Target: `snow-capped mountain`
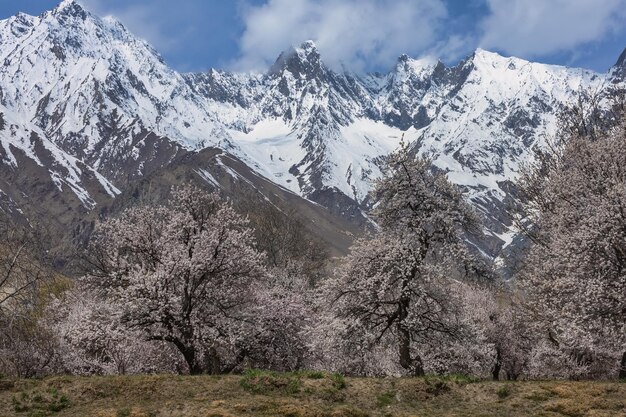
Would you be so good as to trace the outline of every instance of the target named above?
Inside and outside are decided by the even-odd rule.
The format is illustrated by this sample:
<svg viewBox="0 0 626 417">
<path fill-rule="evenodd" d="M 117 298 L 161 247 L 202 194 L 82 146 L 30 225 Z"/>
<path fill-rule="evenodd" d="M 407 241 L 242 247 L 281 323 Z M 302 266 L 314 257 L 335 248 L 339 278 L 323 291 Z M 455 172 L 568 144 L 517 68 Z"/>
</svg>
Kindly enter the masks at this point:
<svg viewBox="0 0 626 417">
<path fill-rule="evenodd" d="M 209 147 L 218 148 L 244 162 L 258 174 L 294 193 L 324 206 L 332 212 L 356 221 L 364 221 L 363 209 L 374 180 L 379 177 L 382 159 L 399 145 L 402 137 L 418 152 L 432 157 L 436 166 L 448 172 L 450 179 L 465 188 L 470 199 L 487 215 L 487 233 L 493 240 L 484 249 L 493 255 L 514 236 L 506 211 L 506 200 L 521 163 L 531 157 L 531 148 L 556 131 L 556 114 L 581 91 L 597 91 L 613 81 L 622 83 L 623 58 L 609 74 L 529 62 L 479 50 L 452 68 L 432 58 L 413 59 L 403 54 L 389 73 L 361 75 L 334 71 L 325 66 L 313 42 L 309 41 L 282 53 L 271 68 L 263 74 L 240 74 L 214 70 L 203 73 L 181 74 L 168 67 L 156 51 L 114 19 L 94 16 L 73 0 L 64 0 L 57 8 L 36 17 L 21 14 L 0 22 L 0 112 L 3 121 L 0 133 L 2 172 L 20 177 L 26 158 L 45 169 L 37 171 L 60 190 L 74 193 L 88 211 L 106 198 L 113 198 L 134 181 L 168 165 L 177 158 Z M 4 207 L 15 206 L 17 192 L 6 179 L 1 184 Z M 24 184 L 18 192 L 28 194 Z"/>
</svg>

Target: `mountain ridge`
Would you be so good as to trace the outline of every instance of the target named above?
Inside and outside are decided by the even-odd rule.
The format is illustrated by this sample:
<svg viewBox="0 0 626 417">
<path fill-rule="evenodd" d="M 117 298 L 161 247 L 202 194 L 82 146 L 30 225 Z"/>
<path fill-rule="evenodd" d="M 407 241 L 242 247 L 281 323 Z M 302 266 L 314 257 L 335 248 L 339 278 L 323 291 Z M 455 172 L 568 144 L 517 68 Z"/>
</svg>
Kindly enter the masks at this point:
<svg viewBox="0 0 626 417">
<path fill-rule="evenodd" d="M 621 81 L 619 67 L 603 75 L 587 70 L 535 63 L 478 49 L 458 64 L 450 67 L 432 58 L 414 59 L 402 54 L 388 73 L 359 74 L 327 68 L 312 40 L 282 52 L 267 72 L 260 74 L 234 73 L 212 69 L 203 73 L 180 73 L 170 68 L 154 48 L 131 34 L 118 20 L 94 16 L 74 0 L 65 0 L 55 9 L 37 17 L 20 14 L 0 22 L 0 58 L 5 64 L 0 71 L 0 106 L 30 130 L 37 130 L 41 140 L 58 148 L 56 163 L 80 160 L 82 173 L 71 181 L 49 168 L 50 180 L 56 187 L 92 198 L 85 207 L 89 211 L 106 199 L 91 197 L 94 185 L 81 187 L 81 174 L 91 172 L 102 177 L 101 188 L 119 191 L 187 153 L 212 147 L 221 148 L 276 185 L 324 206 L 332 213 L 362 226 L 367 224 L 368 193 L 381 172 L 384 157 L 395 149 L 403 136 L 416 153 L 431 157 L 435 166 L 447 172 L 450 179 L 463 188 L 470 200 L 486 219 L 486 240 L 480 249 L 494 258 L 516 235 L 506 208 L 520 164 L 532 158 L 532 149 L 557 132 L 556 116 L 580 94 L 589 94 Z M 10 134 L 0 132 L 4 164 L 9 164 L 13 148 L 32 155 L 27 139 L 16 142 Z M 7 195 L 17 195 L 17 191 L 2 190 Z"/>
</svg>

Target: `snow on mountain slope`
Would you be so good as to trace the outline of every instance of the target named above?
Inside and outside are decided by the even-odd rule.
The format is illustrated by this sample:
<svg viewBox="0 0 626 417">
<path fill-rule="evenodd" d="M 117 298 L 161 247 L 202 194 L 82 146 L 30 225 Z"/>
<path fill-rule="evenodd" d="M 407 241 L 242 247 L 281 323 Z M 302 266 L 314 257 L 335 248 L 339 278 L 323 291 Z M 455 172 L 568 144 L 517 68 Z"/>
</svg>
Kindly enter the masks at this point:
<svg viewBox="0 0 626 417">
<path fill-rule="evenodd" d="M 433 157 L 436 166 L 447 171 L 451 180 L 465 188 L 469 197 L 487 217 L 487 232 L 494 237 L 488 252 L 493 255 L 512 238 L 506 204 L 521 163 L 531 157 L 531 148 L 556 131 L 556 114 L 581 91 L 598 91 L 608 83 L 607 76 L 583 70 L 539 64 L 479 50 L 452 68 L 432 58 L 413 59 L 403 54 L 389 73 L 361 75 L 329 70 L 311 40 L 282 53 L 266 74 L 239 74 L 216 70 L 194 74 L 181 74 L 171 69 L 147 43 L 136 38 L 115 19 L 94 17 L 74 0 L 65 0 L 54 10 L 35 17 L 22 14 L 0 22 L 0 104 L 30 130 L 38 129 L 38 135 L 48 148 L 53 145 L 68 168 L 66 182 L 79 183 L 72 175 L 72 161 L 79 161 L 103 177 L 102 186 L 123 188 L 126 184 L 168 164 L 180 155 L 215 146 L 239 158 L 261 175 L 295 193 L 319 203 L 340 214 L 361 219 L 373 181 L 380 176 L 382 158 L 398 146 L 402 137 L 419 153 Z M 11 164 L 10 142 L 19 140 L 24 153 L 33 152 L 25 135 L 20 140 L 0 134 L 5 164 Z M 614 80 L 621 69 L 608 74 Z"/>
<path fill-rule="evenodd" d="M 533 63 L 515 58 L 508 58 L 478 49 L 473 55 L 443 76 L 440 83 L 424 96 L 425 105 L 434 113 L 431 121 L 414 136 L 408 136 L 419 151 L 432 157 L 436 166 L 449 172 L 449 178 L 454 182 L 467 188 L 471 198 L 490 220 L 488 227 L 493 235 L 502 238 L 502 234 L 509 233 L 510 223 L 501 219 L 506 210 L 504 200 L 523 162 L 528 162 L 532 157 L 531 147 L 543 144 L 546 138 L 557 133 L 557 115 L 564 105 L 572 104 L 580 92 L 599 91 L 606 83 L 606 77 L 590 71 Z M 453 81 L 460 74 L 465 74 L 462 83 Z"/>
<path fill-rule="evenodd" d="M 496 246 L 510 242 L 512 233 L 505 200 L 522 163 L 532 157 L 531 148 L 555 133 L 557 114 L 581 92 L 597 91 L 606 84 L 606 76 L 589 71 L 534 63 L 479 50 L 458 65 L 450 68 L 432 59 L 415 60 L 403 55 L 389 74 L 373 74 L 363 77 L 350 74 L 335 74 L 324 67 L 310 41 L 288 54 L 290 61 L 282 55 L 269 73 L 270 82 L 261 78 L 255 86 L 266 89 L 264 103 L 257 107 L 252 103 L 249 107 L 260 121 L 243 134 L 231 132 L 235 142 L 240 143 L 245 152 L 240 156 L 268 178 L 306 196 L 312 189 L 333 188 L 361 203 L 365 200 L 374 179 L 380 176 L 381 157 L 396 149 L 402 136 L 420 153 L 431 157 L 437 167 L 448 172 L 450 179 L 466 189 L 470 198 L 487 217 L 487 233 L 497 240 Z M 284 93 L 282 108 L 267 106 L 267 102 L 276 103 L 279 93 Z M 269 119 L 262 116 L 268 108 L 274 109 Z"/>
<path fill-rule="evenodd" d="M 13 114 L 4 107 L 0 105 L 0 155 L 2 162 L 13 170 L 17 170 L 21 168 L 18 160 L 21 155 L 31 160 L 39 166 L 47 169 L 49 177 L 61 192 L 66 186 L 77 196 L 86 208 L 92 208 L 96 204 L 88 190 L 89 186 L 86 182 L 97 183 L 101 189 L 99 191 L 104 192 L 113 198 L 121 192 L 103 176 L 95 170 L 62 150 L 46 137 L 44 132 L 37 127 L 24 120 L 18 115 Z"/>
<path fill-rule="evenodd" d="M 88 13 L 76 2 L 69 0 L 63 2 L 54 10 L 37 17 L 21 15 L 0 22 L 0 58 L 4 63 L 0 70 L 2 84 L 2 103 L 36 123 L 62 148 L 93 161 L 96 168 L 104 162 L 100 159 L 111 144 L 111 127 L 124 135 L 116 143 L 116 147 L 122 144 L 132 147 L 133 138 L 145 129 L 172 139 L 189 148 L 218 144 L 222 138 L 208 143 L 215 136 L 210 134 L 220 123 L 215 122 L 213 113 L 202 105 L 204 101 L 195 99 L 182 76 L 169 68 L 148 44 L 134 37 L 118 22 L 110 18 L 100 19 Z"/>
</svg>

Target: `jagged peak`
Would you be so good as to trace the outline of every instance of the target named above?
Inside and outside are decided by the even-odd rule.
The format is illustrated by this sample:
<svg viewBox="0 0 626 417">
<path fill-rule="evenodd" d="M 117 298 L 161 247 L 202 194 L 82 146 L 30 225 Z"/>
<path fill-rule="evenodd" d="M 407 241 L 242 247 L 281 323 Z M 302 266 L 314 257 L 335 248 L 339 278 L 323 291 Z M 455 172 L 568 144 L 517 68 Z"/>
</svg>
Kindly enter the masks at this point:
<svg viewBox="0 0 626 417">
<path fill-rule="evenodd" d="M 52 10 L 51 14 L 58 17 L 60 16 L 64 16 L 79 17 L 85 19 L 88 15 L 87 10 L 76 0 L 64 0 L 58 4 L 56 8 Z"/>
<path fill-rule="evenodd" d="M 592 70 L 545 63 L 535 61 L 531 61 L 513 56 L 504 56 L 499 53 L 478 48 L 476 51 L 465 60 L 460 63 L 463 65 L 470 63 L 480 66 L 499 68 L 505 68 L 511 70 L 517 70 L 525 67 L 529 67 L 546 69 L 572 72 L 575 71 L 585 73 L 592 77 L 599 74 Z"/>
<path fill-rule="evenodd" d="M 478 47 L 468 58 L 461 62 L 463 66 L 467 64 L 497 68 L 503 68 L 505 67 L 512 70 L 518 69 L 532 62 L 527 60 L 511 56 L 504 56 L 497 52 L 489 51 Z M 538 64 L 542 66 L 547 64 Z M 539 63 L 531 63 L 535 65 Z"/>
<path fill-rule="evenodd" d="M 308 40 L 303 42 L 298 46 L 292 46 L 286 50 L 281 53 L 279 57 L 282 56 L 286 59 L 290 59 L 296 57 L 301 61 L 319 61 L 320 56 L 314 41 Z"/>
<path fill-rule="evenodd" d="M 437 66 L 439 60 L 432 56 L 423 56 L 419 58 L 410 58 L 407 54 L 403 54 L 398 57 L 396 64 L 396 70 L 405 69 L 411 69 L 415 71 L 420 72 L 426 69 L 431 69 Z"/>
<path fill-rule="evenodd" d="M 53 25 L 59 24 L 63 27 L 77 24 L 82 25 L 82 22 L 74 22 L 75 19 L 84 21 L 88 20 L 95 23 L 89 27 L 98 28 L 91 34 L 100 38 L 106 33 L 105 38 L 110 35 L 110 38 L 120 40 L 127 43 L 140 44 L 147 48 L 160 62 L 164 62 L 164 60 L 155 48 L 143 39 L 136 37 L 118 18 L 113 15 L 99 16 L 85 9 L 81 2 L 77 0 L 63 0 L 56 8 L 43 14 L 43 20 L 56 21 Z"/>
<path fill-rule="evenodd" d="M 410 57 L 406 54 L 402 54 L 398 58 L 395 65 L 390 74 L 394 84 L 407 82 L 409 80 L 425 80 L 433 75 L 433 73 L 439 62 L 437 59 L 431 56 L 427 56 L 416 59 Z"/>
<path fill-rule="evenodd" d="M 286 70 L 294 74 L 305 76 L 309 78 L 318 74 L 322 71 L 323 65 L 320 59 L 320 55 L 313 40 L 307 40 L 296 47 L 292 46 L 281 53 L 273 65 L 269 69 L 268 74 L 273 75 L 280 73 Z"/>
<path fill-rule="evenodd" d="M 14 17 L 17 19 L 23 20 L 27 20 L 29 21 L 35 19 L 35 17 L 26 13 L 19 11 Z"/>
<path fill-rule="evenodd" d="M 299 47 L 295 48 L 294 48 L 299 55 L 303 57 L 307 57 L 312 53 L 317 53 L 317 48 L 315 42 L 312 40 L 307 40 L 303 42 L 302 42 Z"/>
<path fill-rule="evenodd" d="M 512 59 L 504 56 L 496 52 L 489 51 L 481 48 L 477 48 L 472 55 L 474 59 L 478 59 L 482 61 L 496 61 L 507 60 Z"/>
<path fill-rule="evenodd" d="M 18 12 L 16 15 L 11 18 L 8 19 L 9 21 L 13 21 L 26 26 L 33 26 L 35 22 L 37 19 L 36 17 L 22 12 Z"/>
<path fill-rule="evenodd" d="M 62 0 L 57 6 L 54 10 L 56 11 L 60 11 L 77 7 L 82 9 L 82 6 L 75 0 Z"/>
<path fill-rule="evenodd" d="M 609 70 L 610 78 L 613 78 L 613 82 L 621 82 L 624 80 L 626 73 L 626 49 L 624 49 L 618 58 L 616 62 Z"/>
</svg>

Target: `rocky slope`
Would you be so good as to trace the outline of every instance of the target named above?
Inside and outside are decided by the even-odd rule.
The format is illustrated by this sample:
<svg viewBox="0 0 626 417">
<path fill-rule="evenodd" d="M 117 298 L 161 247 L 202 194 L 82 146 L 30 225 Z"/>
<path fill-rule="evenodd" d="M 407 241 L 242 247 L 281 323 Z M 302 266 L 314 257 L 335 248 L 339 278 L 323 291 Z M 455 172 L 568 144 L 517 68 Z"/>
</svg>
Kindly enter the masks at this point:
<svg viewBox="0 0 626 417">
<path fill-rule="evenodd" d="M 360 75 L 328 69 L 311 40 L 282 53 L 265 74 L 239 74 L 216 70 L 205 73 L 181 74 L 169 68 L 154 49 L 131 34 L 118 20 L 96 17 L 73 0 L 65 0 L 55 9 L 36 17 L 21 14 L 0 22 L 0 109 L 1 205 L 4 211 L 32 220 L 35 211 L 58 217 L 60 212 L 72 212 L 60 224 L 74 226 L 81 213 L 104 215 L 115 197 L 157 171 L 173 171 L 182 159 L 194 161 L 186 170 L 211 187 L 222 187 L 212 175 L 244 175 L 196 157 L 204 149 L 220 149 L 224 156 L 241 162 L 238 171 L 249 171 L 272 182 L 272 196 L 288 193 L 323 205 L 327 215 L 351 229 L 366 223 L 367 193 L 379 175 L 383 157 L 397 147 L 402 137 L 419 153 L 431 156 L 438 168 L 447 171 L 451 180 L 465 188 L 469 198 L 486 217 L 486 238 L 480 249 L 494 258 L 514 237 L 506 207 L 520 164 L 532 157 L 530 150 L 556 131 L 556 114 L 581 92 L 593 92 L 623 83 L 624 58 L 607 74 L 535 63 L 478 50 L 453 68 L 431 58 L 415 60 L 403 54 L 389 73 Z M 251 181 L 247 186 L 262 194 Z"/>
</svg>

